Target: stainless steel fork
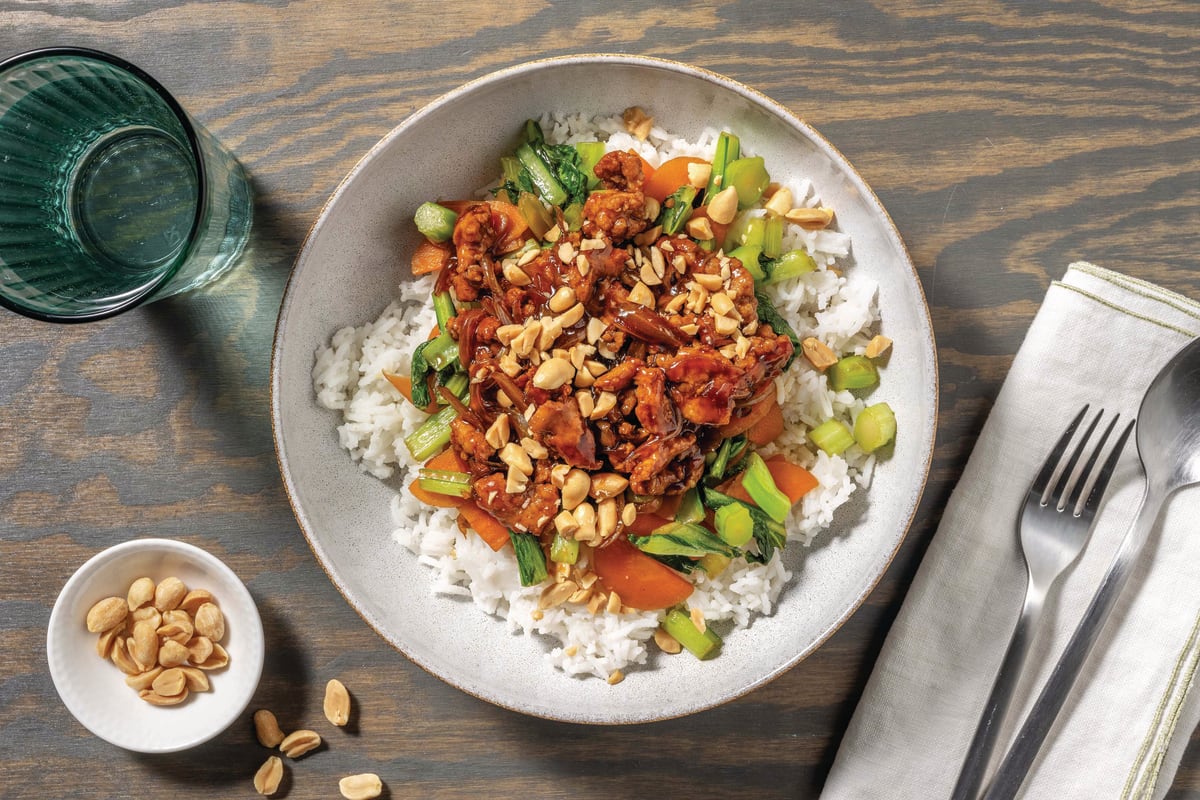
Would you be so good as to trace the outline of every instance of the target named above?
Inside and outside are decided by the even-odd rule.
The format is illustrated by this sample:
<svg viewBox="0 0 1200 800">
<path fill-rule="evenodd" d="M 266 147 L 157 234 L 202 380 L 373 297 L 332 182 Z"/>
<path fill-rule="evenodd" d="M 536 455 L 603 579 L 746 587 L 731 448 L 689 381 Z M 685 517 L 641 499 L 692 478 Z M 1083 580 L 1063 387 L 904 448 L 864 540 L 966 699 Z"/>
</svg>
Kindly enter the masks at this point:
<svg viewBox="0 0 1200 800">
<path fill-rule="evenodd" d="M 1080 554 L 1089 536 L 1097 510 L 1119 456 L 1134 426 L 1129 422 L 1101 462 L 1101 454 L 1120 417 L 1115 415 L 1094 445 L 1088 445 L 1105 412 L 1101 408 L 1068 454 L 1075 433 L 1087 415 L 1088 405 L 1083 407 L 1057 442 L 1030 487 L 1018 521 L 1019 538 L 1028 574 L 1027 588 L 1023 607 L 952 794 L 953 800 L 972 800 L 978 795 L 994 749 L 1001 725 L 1013 698 L 1048 594 L 1055 581 Z"/>
</svg>

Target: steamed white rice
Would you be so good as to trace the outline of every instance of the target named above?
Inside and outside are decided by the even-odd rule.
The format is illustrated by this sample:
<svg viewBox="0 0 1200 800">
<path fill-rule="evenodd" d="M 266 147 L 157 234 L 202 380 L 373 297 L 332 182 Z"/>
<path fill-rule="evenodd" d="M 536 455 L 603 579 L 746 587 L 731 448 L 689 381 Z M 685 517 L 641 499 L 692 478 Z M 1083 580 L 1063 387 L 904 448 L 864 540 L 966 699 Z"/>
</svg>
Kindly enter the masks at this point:
<svg viewBox="0 0 1200 800">
<path fill-rule="evenodd" d="M 647 644 L 659 622 L 659 612 L 589 613 L 585 607 L 565 604 L 534 614 L 542 587 L 521 587 L 515 557 L 508 548 L 496 553 L 477 536 L 463 536 L 456 525 L 456 509 L 431 508 L 400 488 L 392 499 L 393 537 L 430 569 L 430 588 L 434 593 L 467 597 L 485 613 L 504 619 L 512 633 L 544 635 L 549 662 L 570 674 L 604 677 L 647 660 Z M 337 331 L 328 346 L 318 349 L 312 375 L 318 404 L 340 413 L 339 441 L 363 470 L 383 480 L 397 475 L 406 487 L 418 467 L 402 440 L 425 420 L 425 414 L 400 397 L 381 373 L 409 373 L 411 353 L 436 322 L 432 305 L 433 275 L 399 285 L 398 296 L 375 321 Z M 832 522 L 835 510 L 858 488 L 868 486 L 875 460 L 854 446 L 838 457 L 811 449 L 806 437 L 808 429 L 834 416 L 851 424 L 864 404 L 848 391 L 832 392 L 823 374 L 806 367 L 802 358 L 777 380 L 777 391 L 787 427 L 783 435 L 762 450 L 765 456 L 778 452 L 813 472 L 820 484 L 794 507 L 787 524 L 789 539 L 804 546 Z M 850 253 L 849 235 L 834 230 L 808 231 L 790 225 L 785 248 L 803 247 L 816 261 L 819 270 L 767 289 L 776 307 L 802 339 L 813 335 L 838 352 L 863 352 L 878 320 L 876 283 L 861 275 L 846 277 L 828 268 Z M 694 571 L 695 590 L 686 603 L 703 613 L 705 621 L 738 629 L 748 627 L 756 614 L 773 614 L 779 595 L 791 576 L 777 553 L 767 565 L 736 559 L 717 577 Z M 556 144 L 602 139 L 610 150 L 634 150 L 653 165 L 683 154 L 711 159 L 719 131 L 710 129 L 692 143 L 654 127 L 645 143 L 625 132 L 620 116 L 591 119 L 571 115 L 542 117 L 541 124 L 548 140 Z M 819 206 L 820 199 L 810 181 L 804 179 L 788 184 L 797 205 Z"/>
</svg>

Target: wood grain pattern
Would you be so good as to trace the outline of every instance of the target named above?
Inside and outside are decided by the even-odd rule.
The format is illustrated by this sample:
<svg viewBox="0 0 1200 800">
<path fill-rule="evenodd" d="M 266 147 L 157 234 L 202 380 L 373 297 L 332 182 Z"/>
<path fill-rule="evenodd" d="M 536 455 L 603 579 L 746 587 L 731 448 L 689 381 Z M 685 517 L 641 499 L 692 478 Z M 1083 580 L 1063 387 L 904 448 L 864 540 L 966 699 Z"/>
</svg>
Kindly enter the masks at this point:
<svg viewBox="0 0 1200 800">
<path fill-rule="evenodd" d="M 267 666 L 253 707 L 272 707 L 286 729 L 311 724 L 330 736 L 328 747 L 288 766 L 287 798 L 331 797 L 342 774 L 372 770 L 384 777 L 391 797 L 812 797 L 817 794 L 884 636 L 1043 293 L 1069 262 L 1083 257 L 1200 298 L 1200 8 L 1188 2 L 914 3 L 903 1 L 693 3 L 682 9 L 646 2 L 458 2 L 90 0 L 0 0 L 0 55 L 66 42 L 110 51 L 146 68 L 239 157 L 253 175 L 257 197 L 253 242 L 239 269 L 214 287 L 86 327 L 50 326 L 0 314 L 0 729 L 0 796 L 193 797 L 252 796 L 251 777 L 268 753 L 255 743 L 248 721 L 194 752 L 154 758 L 119 752 L 81 729 L 57 699 L 43 657 L 46 620 L 58 590 L 76 567 L 99 549 L 134 536 L 170 535 L 207 547 L 239 573 L 260 604 L 268 639 Z M 314 560 L 287 507 L 272 450 L 267 383 L 274 319 L 292 261 L 325 200 L 356 161 L 402 118 L 461 82 L 531 58 L 583 52 L 642 53 L 690 62 L 752 85 L 796 111 L 841 149 L 878 193 L 910 248 L 931 306 L 939 347 L 942 398 L 936 457 L 917 523 L 893 565 L 862 609 L 813 656 L 766 687 L 721 708 L 679 720 L 625 728 L 584 728 L 527 718 L 484 704 L 441 683 L 387 647 L 343 601 Z M 336 675 L 351 689 L 357 711 L 349 730 L 333 731 L 321 720 L 321 688 Z M 1200 798 L 1200 737 L 1195 737 L 1169 797 Z"/>
</svg>

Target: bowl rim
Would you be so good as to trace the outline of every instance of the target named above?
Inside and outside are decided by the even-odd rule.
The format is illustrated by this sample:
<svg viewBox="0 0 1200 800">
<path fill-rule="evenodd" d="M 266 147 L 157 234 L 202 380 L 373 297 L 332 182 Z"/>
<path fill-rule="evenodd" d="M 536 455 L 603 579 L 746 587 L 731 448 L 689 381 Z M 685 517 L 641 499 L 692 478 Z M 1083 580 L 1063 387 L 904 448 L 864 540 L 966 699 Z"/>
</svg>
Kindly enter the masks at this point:
<svg viewBox="0 0 1200 800">
<path fill-rule="evenodd" d="M 51 679 L 62 703 L 76 720 L 92 734 L 114 745 L 130 751 L 150 754 L 179 752 L 205 743 L 227 730 L 248 707 L 260 683 L 265 659 L 265 634 L 257 604 L 242 580 L 224 561 L 201 547 L 180 540 L 155 537 L 143 537 L 122 542 L 104 549 L 90 557 L 72 573 L 57 596 L 47 625 L 46 654 Z M 82 583 L 99 567 L 134 553 L 154 550 L 177 553 L 203 564 L 214 572 L 220 573 L 243 598 L 252 613 L 247 619 L 238 619 L 238 624 L 247 626 L 250 638 L 259 644 L 239 653 L 239 660 L 252 656 L 252 678 L 243 699 L 228 706 L 228 713 L 220 716 L 218 723 L 210 730 L 182 741 L 159 747 L 139 746 L 126 741 L 118 741 L 93 727 L 88 720 L 84 719 L 64 694 L 60 681 L 62 672 L 55 666 L 62 661 L 54 657 L 58 649 L 54 634 L 68 623 L 66 605 L 69 594 Z"/>
<path fill-rule="evenodd" d="M 285 493 L 294 516 L 320 567 L 345 601 L 384 642 L 433 677 L 489 704 L 532 717 L 591 725 L 625 725 L 670 720 L 698 713 L 741 698 L 780 677 L 816 651 L 855 614 L 882 580 L 903 545 L 921 507 L 932 464 L 940 400 L 940 382 L 935 333 L 925 292 L 910 254 L 889 212 L 852 162 L 825 137 L 786 106 L 759 91 L 725 75 L 687 63 L 653 56 L 610 53 L 582 53 L 529 60 L 498 69 L 460 84 L 412 112 L 377 141 L 343 177 L 321 207 L 298 250 L 284 288 L 272 343 L 270 386 L 271 421 L 274 449 Z M 281 337 L 292 309 L 293 284 L 311 243 L 327 223 L 329 211 L 368 164 L 395 139 L 423 119 L 467 94 L 525 73 L 578 64 L 636 66 L 656 68 L 716 84 L 772 111 L 806 136 L 846 171 L 884 226 L 921 301 L 919 311 L 927 337 L 931 378 L 928 438 L 912 505 L 882 566 L 838 617 L 809 645 L 787 661 L 736 691 L 679 711 L 616 719 L 582 719 L 541 713 L 465 687 L 432 669 L 425 661 L 404 648 L 370 618 L 331 571 L 323 548 L 314 538 L 308 518 L 301 507 L 282 442 L 280 385 Z"/>
</svg>

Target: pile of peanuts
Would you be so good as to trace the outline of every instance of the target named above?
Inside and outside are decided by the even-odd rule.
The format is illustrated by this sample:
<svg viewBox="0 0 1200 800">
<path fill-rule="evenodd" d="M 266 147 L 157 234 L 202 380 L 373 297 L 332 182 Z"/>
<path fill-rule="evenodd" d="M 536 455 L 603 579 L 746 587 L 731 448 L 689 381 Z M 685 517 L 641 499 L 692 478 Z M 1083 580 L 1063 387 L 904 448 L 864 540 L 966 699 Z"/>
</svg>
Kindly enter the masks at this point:
<svg viewBox="0 0 1200 800">
<path fill-rule="evenodd" d="M 252 715 L 256 736 L 262 746 L 273 749 L 278 748 L 284 756 L 294 760 L 318 748 L 322 743 L 322 737 L 314 730 L 302 729 L 285 735 L 274 713 L 267 709 L 260 709 Z M 351 699 L 348 691 L 342 682 L 332 678 L 326 686 L 323 708 L 326 719 L 335 726 L 342 727 L 349 722 L 351 710 Z M 363 773 L 344 777 L 339 782 L 339 791 L 346 800 L 371 800 L 380 796 L 383 790 L 382 780 L 375 773 Z M 285 773 L 284 764 L 278 756 L 271 755 L 262 765 L 253 778 L 254 789 L 261 795 L 271 796 L 278 792 Z"/>
<path fill-rule="evenodd" d="M 210 691 L 210 683 L 206 672 L 223 668 L 229 664 L 229 656 L 220 643 L 225 635 L 225 619 L 212 594 L 204 589 L 189 590 L 179 578 L 171 576 L 156 584 L 150 577 L 140 577 L 131 584 L 125 597 L 107 597 L 93 605 L 86 615 L 86 629 L 99 635 L 96 646 L 98 655 L 113 662 L 126 676 L 126 682 L 145 702 L 158 706 L 173 706 L 184 702 L 191 692 Z"/>
</svg>

